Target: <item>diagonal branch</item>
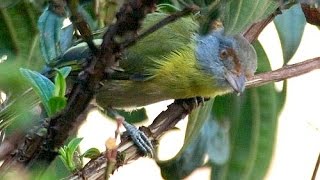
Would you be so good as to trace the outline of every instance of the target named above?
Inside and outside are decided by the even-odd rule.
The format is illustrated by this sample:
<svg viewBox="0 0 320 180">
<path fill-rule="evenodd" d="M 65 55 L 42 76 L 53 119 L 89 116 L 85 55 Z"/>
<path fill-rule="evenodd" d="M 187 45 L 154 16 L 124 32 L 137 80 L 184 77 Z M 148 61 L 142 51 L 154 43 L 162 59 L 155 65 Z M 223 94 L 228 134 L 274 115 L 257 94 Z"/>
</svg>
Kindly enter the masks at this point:
<svg viewBox="0 0 320 180">
<path fill-rule="evenodd" d="M 184 118 L 195 106 L 193 103 L 187 104 L 183 103 L 176 101 L 168 106 L 167 110 L 160 113 L 150 126 L 146 127 L 141 127 L 140 129 L 145 132 L 148 137 L 154 142 L 158 140 L 161 136 L 161 135 L 175 126 L 177 122 Z M 261 86 L 270 83 L 283 80 L 301 75 L 309 72 L 316 69 L 320 69 L 320 57 L 315 58 L 311 59 L 295 64 L 286 66 L 276 70 L 264 73 L 258 74 L 253 77 L 249 79 L 246 85 L 248 88 Z M 96 179 L 103 176 L 107 160 L 104 155 L 102 155 L 96 159 L 92 160 L 79 172 L 68 179 Z M 127 139 L 120 143 L 118 150 L 120 155 L 118 155 L 125 158 L 119 158 L 115 168 L 117 168 L 133 160 L 137 159 L 142 156 L 139 152 L 134 144 Z"/>
</svg>

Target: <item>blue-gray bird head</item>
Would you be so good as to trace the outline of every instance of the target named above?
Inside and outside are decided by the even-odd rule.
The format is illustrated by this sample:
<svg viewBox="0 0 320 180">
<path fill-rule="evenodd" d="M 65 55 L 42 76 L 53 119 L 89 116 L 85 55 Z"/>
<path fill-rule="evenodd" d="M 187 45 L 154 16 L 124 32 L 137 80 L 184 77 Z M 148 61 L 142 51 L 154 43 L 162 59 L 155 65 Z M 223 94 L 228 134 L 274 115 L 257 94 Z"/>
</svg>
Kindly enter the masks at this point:
<svg viewBox="0 0 320 180">
<path fill-rule="evenodd" d="M 257 67 L 257 56 L 255 51 L 253 47 L 244 37 L 240 35 L 232 36 L 225 36 L 222 29 L 211 33 L 205 36 L 196 36 L 196 49 L 195 54 L 198 61 L 202 69 L 208 73 L 212 73 L 215 78 L 216 85 L 220 87 L 232 89 L 238 93 L 242 93 L 245 88 L 246 77 L 254 76 L 253 75 Z"/>
</svg>

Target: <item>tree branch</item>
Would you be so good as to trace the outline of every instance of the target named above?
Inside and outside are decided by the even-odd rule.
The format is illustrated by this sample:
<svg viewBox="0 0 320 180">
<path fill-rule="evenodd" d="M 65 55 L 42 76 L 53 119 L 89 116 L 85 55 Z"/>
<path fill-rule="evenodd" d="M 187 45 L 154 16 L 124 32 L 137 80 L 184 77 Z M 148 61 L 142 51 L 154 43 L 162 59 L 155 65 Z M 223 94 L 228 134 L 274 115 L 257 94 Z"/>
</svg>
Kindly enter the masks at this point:
<svg viewBox="0 0 320 180">
<path fill-rule="evenodd" d="M 268 83 L 273 82 L 281 81 L 287 79 L 301 75 L 309 72 L 316 69 L 320 69 L 320 56 L 316 58 L 310 59 L 302 62 L 290 65 L 287 65 L 277 70 L 256 75 L 248 80 L 246 84 L 246 87 L 254 87 L 261 86 Z"/>
<path fill-rule="evenodd" d="M 270 15 L 265 19 L 251 25 L 243 34 L 244 37 L 251 43 L 256 40 L 259 35 L 262 31 L 269 23 L 273 21 L 273 20 L 276 16 L 277 15 L 281 13 L 281 11 L 275 11 L 274 13 Z"/>
<path fill-rule="evenodd" d="M 110 26 L 108 30 L 104 35 L 101 47 L 95 55 L 89 59 L 88 64 L 83 72 L 79 74 L 77 83 L 74 85 L 70 94 L 66 108 L 59 114 L 49 119 L 41 125 L 39 129 L 47 129 L 47 133 L 36 131 L 31 132 L 22 139 L 22 142 L 16 150 L 14 150 L 9 158 L 5 160 L 1 167 L 1 172 L 7 172 L 8 168 L 21 167 L 29 167 L 34 165 L 37 167 L 44 167 L 45 164 L 49 164 L 57 155 L 57 150 L 64 142 L 68 137 L 70 133 L 73 129 L 77 129 L 81 123 L 77 117 L 83 112 L 90 102 L 93 97 L 95 90 L 99 85 L 99 82 L 105 78 L 105 70 L 113 66 L 115 62 L 115 56 L 121 52 L 120 44 L 116 42 L 115 37 L 121 36 L 127 33 L 131 33 L 136 34 L 138 29 L 141 27 L 141 23 L 146 14 L 152 12 L 155 8 L 156 0 L 131 0 L 123 5 L 117 14 L 117 19 L 116 23 Z M 68 3 L 77 3 L 77 0 L 69 0 Z"/>
<path fill-rule="evenodd" d="M 167 110 L 160 113 L 150 126 L 140 128 L 149 138 L 153 143 L 159 140 L 162 134 L 172 128 L 182 119 L 197 106 L 193 103 L 186 104 L 186 102 L 176 101 L 168 106 Z M 315 58 L 311 59 L 295 64 L 286 66 L 276 70 L 264 73 L 258 74 L 248 80 L 246 84 L 246 88 L 256 87 L 260 86 L 277 81 L 279 81 L 298 76 L 309 72 L 316 69 L 320 69 L 320 57 Z M 88 163 L 85 166 L 81 171 L 67 179 L 96 179 L 103 176 L 107 160 L 103 154 L 96 159 L 92 160 Z M 118 147 L 119 157 L 115 169 L 125 164 L 142 156 L 144 154 L 141 154 L 133 143 L 128 139 L 123 140 Z"/>
</svg>

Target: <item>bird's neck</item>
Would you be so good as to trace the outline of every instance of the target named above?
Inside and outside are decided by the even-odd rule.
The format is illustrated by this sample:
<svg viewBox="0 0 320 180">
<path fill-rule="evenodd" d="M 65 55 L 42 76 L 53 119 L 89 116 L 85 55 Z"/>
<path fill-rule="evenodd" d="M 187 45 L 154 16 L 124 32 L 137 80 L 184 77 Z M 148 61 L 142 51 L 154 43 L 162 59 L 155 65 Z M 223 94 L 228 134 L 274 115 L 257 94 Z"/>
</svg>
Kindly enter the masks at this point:
<svg viewBox="0 0 320 180">
<path fill-rule="evenodd" d="M 180 51 L 171 53 L 164 61 L 159 61 L 155 63 L 159 66 L 155 70 L 154 74 L 156 79 L 155 82 L 159 83 L 159 87 L 164 87 L 163 91 L 167 92 L 169 94 L 174 98 L 189 98 L 197 96 L 211 97 L 216 95 L 223 94 L 227 91 L 216 86 L 215 78 L 203 70 L 197 62 L 196 58 L 194 54 L 194 49 L 191 47 L 187 47 Z"/>
</svg>

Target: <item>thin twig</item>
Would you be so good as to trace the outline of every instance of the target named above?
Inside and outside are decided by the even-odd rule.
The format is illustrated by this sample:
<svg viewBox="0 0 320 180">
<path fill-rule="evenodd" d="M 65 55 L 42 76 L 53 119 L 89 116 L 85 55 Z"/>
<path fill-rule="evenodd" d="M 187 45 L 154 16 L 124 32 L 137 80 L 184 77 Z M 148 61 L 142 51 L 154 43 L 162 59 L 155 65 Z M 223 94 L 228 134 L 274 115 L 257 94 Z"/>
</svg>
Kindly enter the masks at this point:
<svg viewBox="0 0 320 180">
<path fill-rule="evenodd" d="M 198 12 L 199 10 L 200 9 L 196 6 L 190 6 L 186 7 L 181 11 L 171 14 L 157 23 L 139 35 L 135 38 L 129 40 L 125 42 L 122 46 L 122 48 L 126 48 L 132 45 L 136 42 L 142 39 L 152 33 L 173 22 L 184 16 L 188 15 L 191 13 Z"/>
<path fill-rule="evenodd" d="M 89 26 L 82 16 L 78 11 L 78 0 L 68 0 L 67 3 L 71 13 L 71 15 L 70 19 L 76 28 L 79 31 L 82 38 L 88 45 L 93 54 L 97 55 L 98 51 L 98 49 L 93 42 L 93 38 L 92 33 Z"/>
<path fill-rule="evenodd" d="M 311 180 L 315 180 L 316 178 L 317 173 L 319 168 L 320 162 L 320 153 L 319 153 L 317 161 L 313 172 Z"/>
<path fill-rule="evenodd" d="M 192 103 L 187 105 L 187 106 L 176 101 L 168 106 L 167 110 L 160 113 L 150 126 L 139 128 L 147 135 L 151 141 L 157 141 L 161 136 L 165 132 L 175 126 L 177 122 L 185 117 L 190 111 L 196 107 Z M 320 57 L 310 59 L 297 64 L 289 65 L 274 71 L 263 73 L 256 75 L 249 80 L 246 85 L 248 88 L 261 86 L 270 83 L 283 80 L 301 75 L 309 72 L 316 69 L 320 69 Z M 100 157 L 87 163 L 85 167 L 80 171 L 76 174 L 71 177 L 68 177 L 68 179 L 96 179 L 103 176 L 103 169 L 105 168 L 107 159 L 102 155 Z M 127 140 L 121 142 L 118 149 L 118 154 L 124 155 L 124 159 L 119 158 L 115 168 L 117 168 L 125 164 L 142 156 L 142 155 L 131 141 Z"/>
</svg>

